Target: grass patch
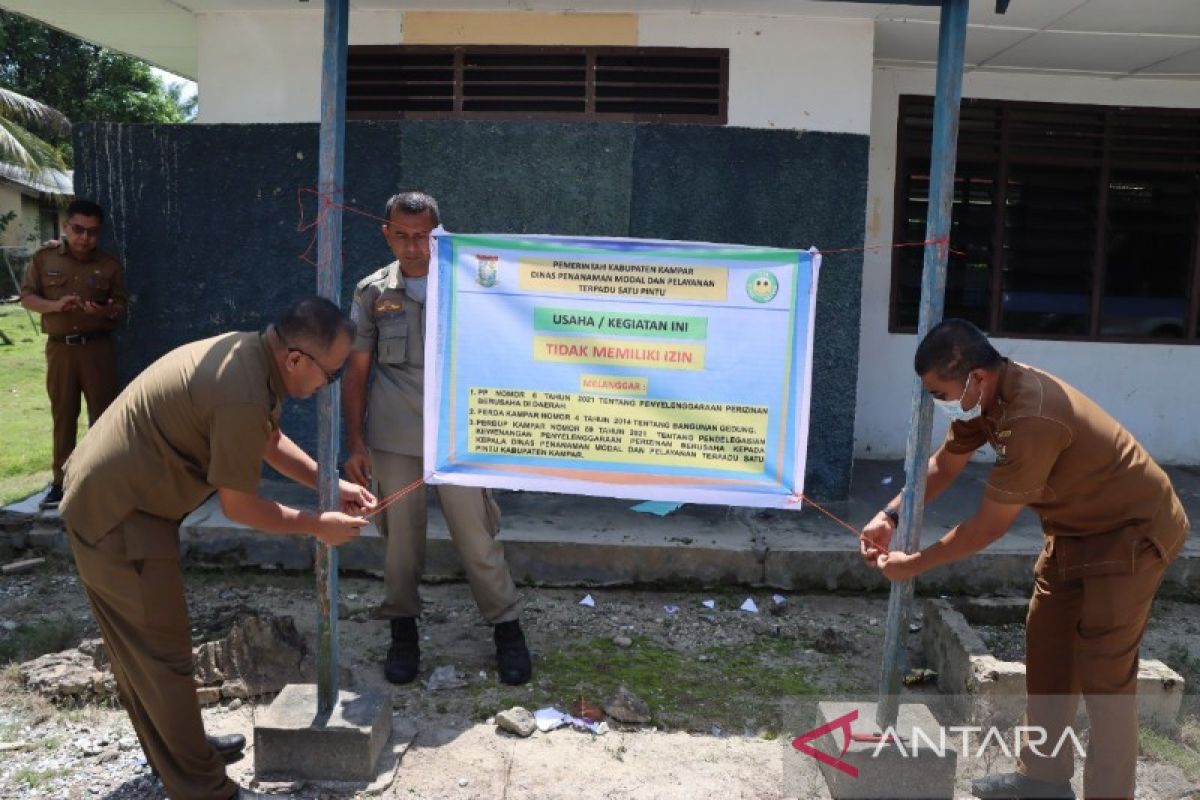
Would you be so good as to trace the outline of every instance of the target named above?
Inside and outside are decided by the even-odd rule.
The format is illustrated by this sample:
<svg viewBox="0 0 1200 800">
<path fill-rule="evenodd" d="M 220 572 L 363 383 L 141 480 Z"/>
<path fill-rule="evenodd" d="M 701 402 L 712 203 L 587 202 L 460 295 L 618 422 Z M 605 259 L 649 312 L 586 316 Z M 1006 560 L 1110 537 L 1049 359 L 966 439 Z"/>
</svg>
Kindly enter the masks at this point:
<svg viewBox="0 0 1200 800">
<path fill-rule="evenodd" d="M 0 638 L 0 665 L 25 661 L 49 653 L 59 652 L 79 643 L 80 629 L 78 622 L 72 619 L 61 618 L 19 623 L 17 628 Z"/>
<path fill-rule="evenodd" d="M 1187 743 L 1186 739 L 1179 741 L 1146 727 L 1141 727 L 1139 738 L 1142 752 L 1158 760 L 1177 766 L 1190 780 L 1200 780 L 1200 750 Z"/>
<path fill-rule="evenodd" d="M 13 781 L 19 785 L 23 784 L 32 789 L 40 789 L 45 787 L 56 778 L 67 775 L 68 771 L 64 769 L 51 769 L 39 770 L 28 767 L 24 767 L 16 771 L 13 775 Z"/>
<path fill-rule="evenodd" d="M 787 664 L 788 656 L 804 647 L 803 642 L 769 637 L 744 646 L 710 648 L 704 651 L 705 661 L 639 636 L 631 647 L 623 650 L 604 637 L 569 645 L 541 657 L 535 667 L 533 694 L 541 704 L 552 704 L 565 711 L 582 695 L 587 701 L 603 705 L 621 684 L 648 703 L 655 724 L 663 728 L 709 732 L 713 726 L 739 733 L 749 728 L 780 730 L 784 702 L 790 698 L 814 695 L 817 690 L 803 670 Z M 484 717 L 522 701 L 516 692 L 487 692 L 476 697 L 476 712 Z"/>
<path fill-rule="evenodd" d="M 17 304 L 2 304 L 0 308 L 0 329 L 14 342 L 11 347 L 0 342 L 0 425 L 0 506 L 28 496 L 49 481 L 52 458 L 52 425 L 48 398 L 45 387 L 45 337 L 31 328 L 25 309 Z M 86 410 L 82 410 L 79 431 L 80 437 L 86 429 Z"/>
</svg>

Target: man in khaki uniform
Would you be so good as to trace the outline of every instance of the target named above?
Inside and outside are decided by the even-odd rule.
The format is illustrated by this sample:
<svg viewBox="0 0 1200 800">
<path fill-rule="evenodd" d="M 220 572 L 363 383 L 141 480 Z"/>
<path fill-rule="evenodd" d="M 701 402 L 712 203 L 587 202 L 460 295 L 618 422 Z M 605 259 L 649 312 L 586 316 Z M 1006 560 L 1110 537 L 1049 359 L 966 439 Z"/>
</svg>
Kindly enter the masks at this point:
<svg viewBox="0 0 1200 800">
<path fill-rule="evenodd" d="M 90 200 L 77 199 L 68 206 L 62 241 L 42 248 L 35 254 L 19 289 L 23 307 L 41 314 L 42 329 L 46 334 L 47 384 L 53 423 L 53 478 L 42 507 L 56 507 L 62 498 L 63 466 L 75 446 L 81 391 L 86 400 L 90 426 L 116 397 L 118 386 L 115 352 L 111 336 L 128 302 L 123 269 L 115 257 L 96 248 L 104 220 L 103 208 Z"/>
<path fill-rule="evenodd" d="M 122 703 L 130 716 L 148 760 L 173 800 L 217 800 L 257 796 L 240 789 L 227 778 L 218 743 L 205 737 L 194 683 L 190 629 L 179 562 L 179 520 L 216 491 L 227 517 L 260 531 L 311 535 L 332 546 L 352 539 L 366 520 L 342 512 L 306 513 L 257 496 L 263 461 L 296 482 L 315 487 L 318 465 L 279 429 L 282 399 L 303 398 L 336 379 L 350 350 L 353 327 L 332 302 L 314 297 L 293 305 L 263 333 L 231 333 L 185 345 L 161 357 L 130 384 L 84 438 L 66 466 L 62 512 L 75 560 L 112 664 Z M 344 512 L 360 512 L 375 504 L 370 492 L 343 480 L 340 496 Z"/>
<path fill-rule="evenodd" d="M 1035 584 L 1027 620 L 1027 726 L 1036 729 L 1025 736 L 1016 771 L 975 780 L 972 791 L 979 798 L 1072 798 L 1073 750 L 1071 743 L 1053 750 L 1076 715 L 1080 693 L 1086 700 L 1091 729 L 1083 779 L 1087 798 L 1133 798 L 1138 739 L 1136 688 L 1139 647 L 1154 597 L 1166 569 L 1182 548 L 1191 527 L 1168 477 L 1126 429 L 1078 390 L 1049 374 L 1002 358 L 978 329 L 963 320 L 947 320 L 934 327 L 916 349 L 915 369 L 937 405 L 953 418 L 946 440 L 929 462 L 926 502 L 932 501 L 955 479 L 976 449 L 988 442 L 998 454 L 977 513 L 918 554 L 888 551 L 901 500 L 895 497 L 863 530 L 861 553 L 891 580 L 910 579 L 934 567 L 964 559 L 1002 536 L 1026 505 L 1040 515 L 1046 540 L 1035 570 Z"/>
<path fill-rule="evenodd" d="M 350 453 L 345 466 L 348 477 L 366 487 L 374 479 L 381 499 L 423 477 L 423 403 L 426 282 L 429 268 L 431 234 L 440 222 L 436 200 L 420 192 L 405 192 L 389 199 L 383 233 L 396 260 L 363 279 L 356 287 L 351 314 L 358 329 L 344 380 L 342 401 Z M 523 684 L 531 677 L 531 661 L 519 621 L 519 601 L 501 546 L 495 539 L 499 530 L 500 512 L 487 489 L 440 484 L 435 488 L 451 537 L 461 557 L 475 600 L 486 621 L 493 625 L 499 677 L 506 684 Z M 385 663 L 385 677 L 399 685 L 413 681 L 419 670 L 419 647 L 416 621 L 421 609 L 418 588 L 425 561 L 427 493 L 418 489 L 385 508 L 377 521 L 387 541 L 385 572 L 386 596 L 381 613 L 390 620 L 392 641 Z"/>
</svg>

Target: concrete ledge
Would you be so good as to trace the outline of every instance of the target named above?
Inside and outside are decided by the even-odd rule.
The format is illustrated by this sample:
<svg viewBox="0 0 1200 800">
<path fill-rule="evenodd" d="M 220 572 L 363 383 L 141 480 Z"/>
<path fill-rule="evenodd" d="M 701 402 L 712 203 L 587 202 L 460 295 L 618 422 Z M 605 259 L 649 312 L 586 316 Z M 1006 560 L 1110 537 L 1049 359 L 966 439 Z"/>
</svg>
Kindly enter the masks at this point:
<svg viewBox="0 0 1200 800">
<path fill-rule="evenodd" d="M 812 507 L 793 511 L 686 505 L 665 518 L 631 511 L 636 501 L 543 493 L 498 492 L 504 517 L 500 536 L 515 579 L 523 584 L 565 586 L 648 585 L 709 587 L 719 585 L 762 586 L 794 591 L 886 591 L 888 582 L 876 571 L 866 568 L 858 557 L 856 536 Z M 1003 538 L 973 558 L 935 570 L 919 578 L 918 591 L 929 594 L 1028 594 L 1043 538 L 1037 518 L 1026 510 Z M 230 522 L 222 515 L 214 497 L 183 521 L 182 538 L 185 558 L 193 563 L 304 570 L 312 565 L 312 542 L 300 537 L 266 536 Z M 854 526 L 866 522 L 894 493 L 903 469 L 899 463 L 860 461 L 855 468 L 855 488 L 851 500 L 824 504 L 824 508 Z M 923 541 L 929 543 L 975 511 L 988 465 L 971 463 L 960 480 L 927 511 Z M 431 499 L 426 577 L 433 580 L 460 580 L 464 574 L 437 504 Z M 1161 593 L 1165 596 L 1200 598 L 1200 537 L 1194 537 L 1167 573 Z M 342 569 L 380 575 L 385 545 L 372 526 L 359 539 L 339 549 Z M 294 506 L 315 508 L 315 494 L 294 484 L 266 482 L 261 490 L 268 496 Z M 1196 477 L 1176 470 L 1171 473 L 1194 520 L 1200 517 Z"/>
<path fill-rule="evenodd" d="M 966 615 L 945 599 L 927 600 L 924 605 L 923 647 L 930 667 L 938 673 L 938 689 L 952 697 L 956 710 L 966 718 L 990 724 L 1013 724 L 1024 713 L 1026 668 L 1024 663 L 998 659 L 990 652 L 980 636 L 971 626 L 971 611 L 981 614 L 984 624 L 1005 624 L 1024 619 L 1027 602 L 1019 599 L 972 599 L 962 602 Z M 1176 723 L 1184 696 L 1185 682 L 1183 677 L 1158 659 L 1140 659 L 1137 681 L 1137 700 L 1140 719 L 1156 727 L 1169 728 Z"/>
</svg>

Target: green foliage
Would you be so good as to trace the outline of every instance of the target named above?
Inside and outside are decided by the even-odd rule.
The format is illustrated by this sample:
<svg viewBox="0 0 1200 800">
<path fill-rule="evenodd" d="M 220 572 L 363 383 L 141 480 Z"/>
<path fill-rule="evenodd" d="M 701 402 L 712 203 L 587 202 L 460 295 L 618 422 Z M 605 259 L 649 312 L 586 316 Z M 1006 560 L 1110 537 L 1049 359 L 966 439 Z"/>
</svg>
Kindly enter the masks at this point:
<svg viewBox="0 0 1200 800">
<path fill-rule="evenodd" d="M 13 774 L 12 779 L 15 784 L 33 789 L 41 789 L 46 787 L 56 778 L 67 775 L 68 771 L 64 769 L 55 769 L 38 770 L 31 767 L 22 767 Z"/>
<path fill-rule="evenodd" d="M 23 662 L 46 654 L 59 652 L 78 643 L 80 632 L 78 622 L 69 618 L 59 618 L 20 623 L 15 630 L 0 636 L 0 665 L 12 662 Z"/>
<path fill-rule="evenodd" d="M 70 123 L 60 112 L 20 93 L 0 85 L 0 160 L 34 172 L 48 167 L 62 169 L 66 167 L 60 153 L 48 139 L 69 136 Z"/>
<path fill-rule="evenodd" d="M 630 649 L 619 648 L 606 638 L 564 643 L 562 647 L 543 654 L 535 665 L 533 694 L 564 710 L 581 697 L 591 702 L 603 704 L 621 683 L 649 704 L 656 725 L 665 728 L 708 732 L 715 725 L 729 731 L 741 731 L 749 720 L 774 732 L 786 724 L 784 710 L 788 702 L 817 692 L 804 670 L 792 665 L 793 657 L 804 644 L 790 639 L 765 639 L 743 646 L 708 647 L 703 660 L 638 636 Z M 480 687 L 475 698 L 476 715 L 482 718 L 528 699 L 516 690 L 489 691 Z"/>
<path fill-rule="evenodd" d="M 37 100 L 59 110 L 74 123 L 93 121 L 148 123 L 181 123 L 187 121 L 195 104 L 182 101 L 177 89 L 173 94 L 144 62 L 73 37 L 11 12 L 0 12 L 0 86 Z M 69 147 L 69 133 L 46 134 L 46 139 L 64 151 Z"/>
<path fill-rule="evenodd" d="M 1144 726 L 1139 730 L 1139 741 L 1141 751 L 1157 760 L 1172 764 L 1179 768 L 1191 780 L 1200 779 L 1200 752 L 1183 740 L 1173 738 L 1163 733 Z"/>
</svg>

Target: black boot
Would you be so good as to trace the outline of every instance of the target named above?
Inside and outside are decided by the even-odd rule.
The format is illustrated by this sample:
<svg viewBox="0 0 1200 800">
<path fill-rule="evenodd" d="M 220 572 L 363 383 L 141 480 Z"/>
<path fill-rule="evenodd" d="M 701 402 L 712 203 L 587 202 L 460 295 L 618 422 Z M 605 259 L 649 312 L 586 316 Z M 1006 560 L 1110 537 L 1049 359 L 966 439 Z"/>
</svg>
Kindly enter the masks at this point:
<svg viewBox="0 0 1200 800">
<path fill-rule="evenodd" d="M 39 502 L 39 508 L 43 510 L 58 508 L 63 497 L 63 489 L 61 485 L 52 483 L 49 484 L 47 493 L 43 499 Z"/>
<path fill-rule="evenodd" d="M 1075 800 L 1075 795 L 1069 782 L 1048 782 L 1032 779 L 1016 772 L 986 776 L 972 782 L 972 792 L 974 796 L 983 800 L 1047 800 Z"/>
<path fill-rule="evenodd" d="M 531 659 L 524 636 L 517 620 L 495 624 L 494 633 L 498 671 L 501 682 L 510 685 L 518 685 L 526 683 L 530 680 L 532 671 Z"/>
<path fill-rule="evenodd" d="M 407 684 L 412 682 L 418 674 L 420 655 L 418 630 L 414 617 L 395 618 L 390 621 L 392 642 L 386 656 L 384 667 L 384 673 L 387 680 L 395 684 Z"/>
</svg>

